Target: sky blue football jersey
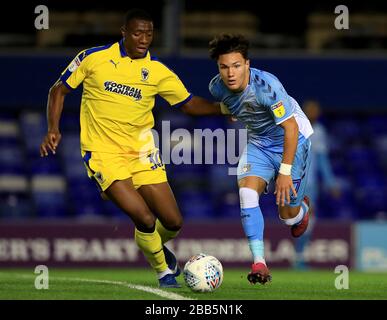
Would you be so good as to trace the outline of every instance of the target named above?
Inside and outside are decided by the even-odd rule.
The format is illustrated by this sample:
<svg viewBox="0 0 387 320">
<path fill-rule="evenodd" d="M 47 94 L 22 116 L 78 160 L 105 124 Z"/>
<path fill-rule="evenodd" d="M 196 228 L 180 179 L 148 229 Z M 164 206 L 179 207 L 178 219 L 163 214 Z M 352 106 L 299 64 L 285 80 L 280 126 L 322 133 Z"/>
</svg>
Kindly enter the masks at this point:
<svg viewBox="0 0 387 320">
<path fill-rule="evenodd" d="M 311 124 L 295 99 L 288 95 L 278 78 L 268 72 L 260 70 L 254 68 L 250 68 L 250 76 L 249 83 L 245 90 L 239 93 L 235 93 L 229 90 L 223 82 L 219 74 L 212 79 L 209 84 L 209 90 L 215 99 L 224 103 L 231 114 L 245 125 L 248 132 L 248 142 L 252 143 L 259 147 L 266 148 L 271 151 L 276 152 L 283 152 L 284 137 L 284 131 L 280 124 L 291 117 L 294 116 L 299 126 L 299 145 L 313 133 Z"/>
</svg>

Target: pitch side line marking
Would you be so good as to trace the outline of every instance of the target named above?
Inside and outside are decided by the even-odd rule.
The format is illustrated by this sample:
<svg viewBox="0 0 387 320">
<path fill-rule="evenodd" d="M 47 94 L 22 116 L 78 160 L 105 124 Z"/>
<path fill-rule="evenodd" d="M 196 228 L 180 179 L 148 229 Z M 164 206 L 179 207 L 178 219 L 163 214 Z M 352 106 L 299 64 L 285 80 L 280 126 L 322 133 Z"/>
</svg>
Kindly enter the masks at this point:
<svg viewBox="0 0 387 320">
<path fill-rule="evenodd" d="M 162 297 L 173 300 L 196 300 L 191 298 L 185 297 L 176 293 L 163 291 L 163 290 L 146 286 L 133 284 L 124 282 L 105 280 L 91 279 L 73 278 L 69 278 L 55 277 L 53 278 L 57 280 L 70 281 L 78 281 L 82 282 L 101 283 L 119 285 L 129 287 L 129 288 L 154 294 L 159 296 Z"/>
<path fill-rule="evenodd" d="M 50 277 L 51 280 L 70 281 L 88 282 L 93 283 L 100 283 L 116 285 L 128 287 L 128 288 L 146 292 L 157 295 L 161 297 L 173 300 L 197 300 L 192 298 L 191 298 L 180 295 L 176 293 L 164 291 L 160 289 L 150 287 L 141 285 L 137 285 L 129 283 L 117 281 L 93 279 L 77 278 L 57 277 Z M 30 275 L 16 274 L 16 276 L 23 278 L 34 278 L 37 276 Z M 0 272 L 0 274 L 10 274 L 5 272 Z"/>
</svg>

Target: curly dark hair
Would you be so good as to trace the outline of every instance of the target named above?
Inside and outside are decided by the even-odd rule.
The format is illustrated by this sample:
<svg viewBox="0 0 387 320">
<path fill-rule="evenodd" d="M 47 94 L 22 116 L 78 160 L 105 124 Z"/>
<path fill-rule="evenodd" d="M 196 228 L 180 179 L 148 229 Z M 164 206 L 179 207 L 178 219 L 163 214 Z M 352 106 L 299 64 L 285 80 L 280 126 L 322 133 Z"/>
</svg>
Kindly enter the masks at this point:
<svg viewBox="0 0 387 320">
<path fill-rule="evenodd" d="M 237 52 L 241 53 L 244 58 L 248 60 L 249 41 L 242 35 L 236 34 L 238 35 L 230 34 L 222 34 L 217 36 L 209 42 L 209 51 L 211 59 L 217 60 L 220 55 L 229 53 L 233 52 Z"/>
</svg>

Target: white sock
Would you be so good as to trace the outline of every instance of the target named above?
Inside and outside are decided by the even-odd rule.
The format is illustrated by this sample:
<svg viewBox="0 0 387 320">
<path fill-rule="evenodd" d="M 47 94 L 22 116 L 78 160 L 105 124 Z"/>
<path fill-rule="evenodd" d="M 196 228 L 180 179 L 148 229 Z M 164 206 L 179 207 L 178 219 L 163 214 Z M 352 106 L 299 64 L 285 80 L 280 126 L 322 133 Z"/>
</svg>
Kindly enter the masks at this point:
<svg viewBox="0 0 387 320">
<path fill-rule="evenodd" d="M 169 274 L 173 274 L 173 273 L 168 267 L 166 270 L 161 272 L 157 273 L 158 277 L 158 279 L 160 279 L 166 275 Z"/>
<path fill-rule="evenodd" d="M 284 223 L 289 226 L 292 226 L 298 223 L 303 219 L 304 215 L 308 210 L 309 209 L 305 202 L 302 202 L 299 213 L 294 217 L 293 218 L 285 219 L 284 219 L 280 217 L 280 220 Z"/>
</svg>

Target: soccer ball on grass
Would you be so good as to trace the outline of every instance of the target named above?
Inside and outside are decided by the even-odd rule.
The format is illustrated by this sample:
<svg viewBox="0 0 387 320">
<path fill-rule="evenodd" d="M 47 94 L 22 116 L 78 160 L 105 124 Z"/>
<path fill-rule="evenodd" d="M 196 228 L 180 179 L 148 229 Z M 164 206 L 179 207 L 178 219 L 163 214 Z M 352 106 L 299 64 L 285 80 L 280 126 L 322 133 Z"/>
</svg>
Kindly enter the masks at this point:
<svg viewBox="0 0 387 320">
<path fill-rule="evenodd" d="M 219 288 L 222 283 L 223 279 L 223 269 L 222 265 L 218 259 L 213 256 L 201 253 L 190 258 L 184 267 L 184 279 L 186 284 L 192 291 L 199 292 L 211 292 Z"/>
</svg>

